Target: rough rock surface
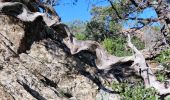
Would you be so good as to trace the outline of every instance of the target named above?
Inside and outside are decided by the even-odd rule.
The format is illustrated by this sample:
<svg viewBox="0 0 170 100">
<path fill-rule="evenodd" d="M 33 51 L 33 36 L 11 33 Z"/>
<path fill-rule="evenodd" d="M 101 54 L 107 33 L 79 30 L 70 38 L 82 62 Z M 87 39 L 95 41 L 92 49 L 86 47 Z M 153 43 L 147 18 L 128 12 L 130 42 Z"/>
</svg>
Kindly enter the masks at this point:
<svg viewBox="0 0 170 100">
<path fill-rule="evenodd" d="M 121 99 L 119 95 L 117 94 L 118 95 L 114 94 L 111 94 L 102 90 L 100 90 L 100 91 L 96 96 L 96 100 L 114 100 L 112 99 L 116 100 L 120 100 Z M 111 87 L 110 90 L 112 90 Z M 108 88 L 109 88 L 109 87 L 108 86 Z"/>
<path fill-rule="evenodd" d="M 5 15 L 0 15 L 0 98 L 3 100 L 36 100 L 34 99 L 43 100 L 68 100 L 66 99 L 75 100 L 93 100 L 97 99 L 96 97 L 97 93 L 102 95 L 105 92 L 100 92 L 97 90 L 101 88 L 100 82 L 96 81 L 93 75 L 95 72 L 95 68 L 88 65 L 83 62 L 78 58 L 73 56 L 70 56 L 67 51 L 62 45 L 61 41 L 55 41 L 49 38 L 52 31 L 44 25 L 42 23 L 39 19 L 35 20 L 34 23 L 22 22 L 15 18 Z"/>
</svg>

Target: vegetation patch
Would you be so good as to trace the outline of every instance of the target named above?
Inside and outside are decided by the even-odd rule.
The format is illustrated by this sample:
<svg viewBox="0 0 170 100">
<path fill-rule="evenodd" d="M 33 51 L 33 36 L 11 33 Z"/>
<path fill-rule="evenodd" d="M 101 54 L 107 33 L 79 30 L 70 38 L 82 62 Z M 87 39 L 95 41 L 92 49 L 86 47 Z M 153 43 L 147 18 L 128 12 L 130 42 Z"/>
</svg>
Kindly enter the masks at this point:
<svg viewBox="0 0 170 100">
<path fill-rule="evenodd" d="M 161 63 L 165 63 L 170 62 L 170 47 L 169 49 L 163 51 L 154 59 L 158 62 Z"/>
<path fill-rule="evenodd" d="M 75 34 L 76 39 L 81 40 L 86 40 L 87 38 L 87 36 L 86 35 L 82 33 L 77 33 L 79 34 Z"/>
<path fill-rule="evenodd" d="M 109 38 L 105 38 L 103 42 L 102 43 L 102 44 L 107 51 L 111 54 L 118 56 L 128 56 L 132 55 L 131 52 L 132 51 L 127 48 L 127 43 L 126 38 L 119 36 L 120 37 L 116 36 L 115 37 Z M 139 50 L 144 49 L 144 43 L 137 38 L 135 37 L 133 37 L 132 40 L 132 42 Z"/>
<path fill-rule="evenodd" d="M 160 97 L 157 95 L 157 91 L 153 88 L 148 88 L 146 89 L 142 83 L 129 84 L 125 82 L 123 83 L 113 83 L 112 85 L 112 89 L 115 91 L 119 92 L 122 100 L 156 100 Z"/>
</svg>

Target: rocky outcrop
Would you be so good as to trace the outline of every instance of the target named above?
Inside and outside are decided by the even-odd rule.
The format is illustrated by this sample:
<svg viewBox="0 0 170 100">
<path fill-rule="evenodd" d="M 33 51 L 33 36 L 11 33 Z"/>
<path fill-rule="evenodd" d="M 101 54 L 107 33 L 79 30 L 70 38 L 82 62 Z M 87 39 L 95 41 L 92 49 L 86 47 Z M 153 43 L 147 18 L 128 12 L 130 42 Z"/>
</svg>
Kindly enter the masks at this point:
<svg viewBox="0 0 170 100">
<path fill-rule="evenodd" d="M 0 97 L 3 99 L 19 99 L 30 100 L 35 99 L 44 100 L 48 99 L 59 100 L 69 99 L 70 98 L 82 100 L 84 99 L 93 100 L 97 92 L 98 87 L 89 79 L 80 74 L 75 68 L 84 66 L 79 64 L 79 67 L 75 59 L 70 56 L 60 47 L 61 43 L 50 39 L 50 35 L 44 37 L 43 33 L 51 30 L 48 30 L 38 20 L 33 23 L 26 23 L 19 20 L 13 17 L 5 15 L 0 15 L 0 62 Z"/>
<path fill-rule="evenodd" d="M 98 70 L 92 65 L 88 64 L 91 59 L 88 55 L 84 55 L 88 57 L 87 63 L 83 62 L 82 57 L 72 56 L 68 53 L 68 48 L 65 47 L 60 40 L 61 35 L 57 39 L 53 40 L 52 34 L 56 34 L 53 30 L 46 26 L 42 23 L 41 19 L 37 19 L 33 22 L 23 22 L 16 18 L 6 15 L 1 14 L 0 17 L 0 78 L 0 97 L 4 100 L 8 99 L 11 100 L 15 99 L 20 100 L 22 99 L 27 100 L 32 100 L 36 99 L 41 100 L 68 100 L 66 99 L 75 100 L 96 100 L 96 95 L 106 95 L 104 93 L 111 94 L 105 91 L 107 90 L 99 80 L 99 76 L 95 76 Z M 102 88 L 102 92 L 98 91 Z M 104 99 L 101 96 L 100 99 Z"/>
</svg>

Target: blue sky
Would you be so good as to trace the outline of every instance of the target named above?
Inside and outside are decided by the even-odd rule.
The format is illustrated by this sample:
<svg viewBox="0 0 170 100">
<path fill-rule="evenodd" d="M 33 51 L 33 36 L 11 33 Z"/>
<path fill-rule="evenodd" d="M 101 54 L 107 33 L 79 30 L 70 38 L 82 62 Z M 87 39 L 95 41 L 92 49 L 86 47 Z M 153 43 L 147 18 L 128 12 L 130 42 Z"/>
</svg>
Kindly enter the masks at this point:
<svg viewBox="0 0 170 100">
<path fill-rule="evenodd" d="M 138 16 L 140 18 L 157 18 L 158 17 L 154 9 L 152 8 L 147 8 L 143 10 L 144 11 L 139 14 L 135 13 L 134 12 L 134 16 Z M 137 21 L 131 20 L 127 21 L 127 22 L 124 26 L 124 28 L 130 28 L 135 26 L 137 24 L 135 22 Z M 150 24 L 157 26 L 161 25 L 157 22 L 155 22 Z M 132 17 L 132 16 L 131 15 L 131 17 Z"/>
<path fill-rule="evenodd" d="M 75 20 L 80 20 L 85 22 L 89 20 L 90 20 L 91 17 L 90 12 L 91 7 L 95 4 L 97 6 L 105 6 L 110 4 L 104 0 L 77 0 L 79 1 L 75 4 L 73 4 L 73 1 L 75 0 L 62 0 L 62 2 L 60 2 L 60 4 L 55 7 L 55 8 L 62 20 L 62 22 L 66 22 L 65 23 L 74 21 Z M 142 12 L 143 13 L 137 15 L 135 12 L 134 14 L 142 18 L 153 18 L 157 17 L 156 13 L 155 12 L 152 8 L 148 8 L 146 9 Z M 126 23 L 125 28 L 128 28 L 135 25 L 134 21 L 129 20 L 127 24 Z M 92 2 L 89 2 L 90 1 Z"/>
<path fill-rule="evenodd" d="M 78 0 L 78 2 L 74 5 L 70 2 L 73 0 L 63 0 L 60 4 L 55 7 L 56 11 L 57 11 L 63 22 L 69 22 L 75 20 L 79 20 L 86 21 L 90 20 L 91 16 L 90 15 L 90 10 L 93 5 L 93 4 L 100 5 L 105 6 L 103 5 L 108 5 L 108 3 L 104 0 L 91 0 L 91 2 L 88 1 L 90 0 Z M 103 2 L 100 2 L 101 1 Z"/>
</svg>

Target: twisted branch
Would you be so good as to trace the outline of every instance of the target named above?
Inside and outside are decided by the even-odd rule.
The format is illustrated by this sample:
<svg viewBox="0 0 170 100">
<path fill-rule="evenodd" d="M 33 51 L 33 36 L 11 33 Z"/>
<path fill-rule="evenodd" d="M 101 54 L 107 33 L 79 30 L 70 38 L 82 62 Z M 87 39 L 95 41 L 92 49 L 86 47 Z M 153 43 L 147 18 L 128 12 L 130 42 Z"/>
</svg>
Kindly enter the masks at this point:
<svg viewBox="0 0 170 100">
<path fill-rule="evenodd" d="M 41 17 L 42 17 L 44 22 L 45 22 L 47 26 L 51 26 L 55 24 L 60 22 L 58 18 L 56 17 L 50 17 L 52 18 L 48 17 L 48 15 L 46 13 L 34 12 L 29 11 L 27 7 L 23 4 L 18 2 L 0 2 L 0 13 L 4 13 L 15 17 L 23 21 L 28 22 L 33 22 L 36 18 Z M 20 11 L 22 8 L 22 12 Z"/>
<path fill-rule="evenodd" d="M 98 43 L 94 41 L 86 40 L 84 41 L 78 40 L 75 38 L 73 36 L 71 41 L 68 37 L 63 40 L 63 41 L 65 44 L 70 50 L 71 54 L 76 54 L 83 50 L 87 50 L 91 52 L 95 52 L 96 56 L 97 57 L 95 61 L 96 65 L 98 68 L 99 69 L 111 69 L 112 65 L 119 64 L 117 63 L 122 63 L 126 62 L 131 61 L 133 60 L 133 56 L 121 57 L 114 56 L 107 53 L 105 49 L 103 49 L 103 47 Z"/>
</svg>

